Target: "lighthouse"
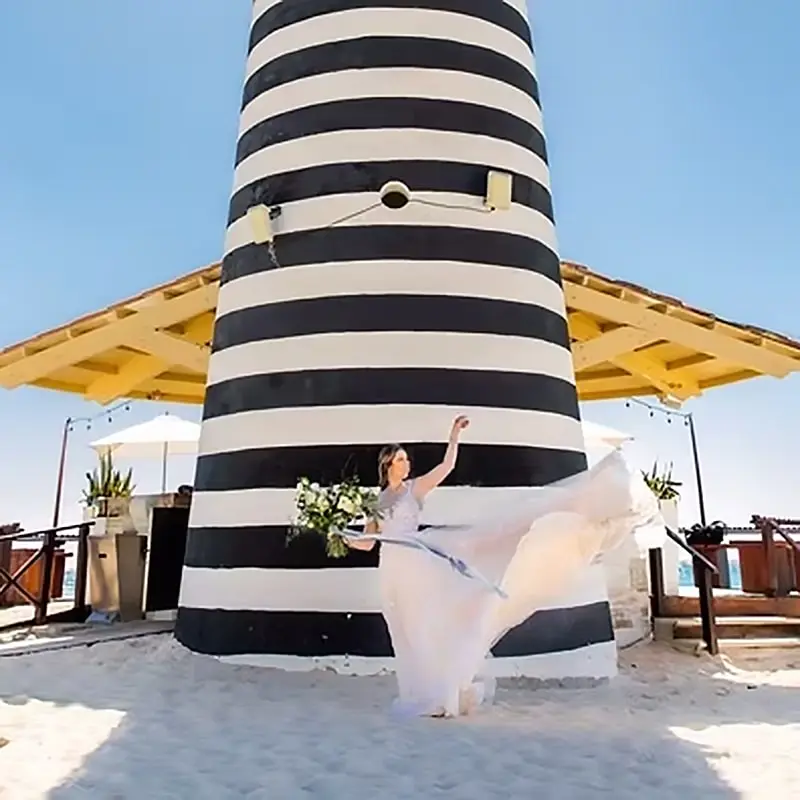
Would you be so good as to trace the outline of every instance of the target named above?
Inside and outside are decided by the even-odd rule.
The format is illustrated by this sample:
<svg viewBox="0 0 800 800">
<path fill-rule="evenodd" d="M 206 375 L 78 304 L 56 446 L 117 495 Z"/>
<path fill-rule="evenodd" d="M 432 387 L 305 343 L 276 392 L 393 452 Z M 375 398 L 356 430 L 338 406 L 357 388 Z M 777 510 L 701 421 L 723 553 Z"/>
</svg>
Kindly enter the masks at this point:
<svg viewBox="0 0 800 800">
<path fill-rule="evenodd" d="M 460 524 L 586 467 L 560 271 L 535 60 L 524 0 L 256 0 L 253 9 L 234 175 L 176 634 L 185 647 L 237 662 L 293 669 L 327 667 L 356 675 L 392 669 L 391 643 L 380 610 L 377 551 L 330 560 L 317 536 L 287 540 L 295 485 L 301 475 L 326 484 L 354 474 L 375 485 L 377 452 L 384 443 L 399 442 L 408 448 L 418 473 L 440 460 L 451 420 L 458 412 L 470 415 L 457 468 L 425 505 L 424 524 Z M 616 651 L 603 573 L 593 566 L 581 587 L 507 633 L 492 650 L 494 674 L 548 678 L 609 676 L 615 669 Z"/>
</svg>

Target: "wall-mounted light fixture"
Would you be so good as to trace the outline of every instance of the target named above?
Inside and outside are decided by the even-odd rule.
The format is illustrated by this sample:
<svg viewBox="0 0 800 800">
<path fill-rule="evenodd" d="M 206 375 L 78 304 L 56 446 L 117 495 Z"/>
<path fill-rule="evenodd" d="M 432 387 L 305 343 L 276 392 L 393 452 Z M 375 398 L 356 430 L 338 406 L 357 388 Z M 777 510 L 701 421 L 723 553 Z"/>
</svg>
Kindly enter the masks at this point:
<svg viewBox="0 0 800 800">
<path fill-rule="evenodd" d="M 251 228 L 254 244 L 268 244 L 273 242 L 275 235 L 273 221 L 280 217 L 282 212 L 280 206 L 269 207 L 263 204 L 259 204 L 248 208 L 246 215 Z"/>
<path fill-rule="evenodd" d="M 486 190 L 484 202 L 485 207 L 490 211 L 507 210 L 511 209 L 513 186 L 513 176 L 505 172 L 490 170 L 487 175 Z"/>
</svg>

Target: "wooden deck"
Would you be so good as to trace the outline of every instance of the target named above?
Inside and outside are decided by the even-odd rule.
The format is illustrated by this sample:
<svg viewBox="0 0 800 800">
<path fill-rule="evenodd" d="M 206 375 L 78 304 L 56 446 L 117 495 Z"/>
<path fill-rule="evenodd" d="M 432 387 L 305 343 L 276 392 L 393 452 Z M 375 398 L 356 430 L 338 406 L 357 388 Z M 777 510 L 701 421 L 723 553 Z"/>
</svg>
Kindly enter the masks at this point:
<svg viewBox="0 0 800 800">
<path fill-rule="evenodd" d="M 795 594 L 785 597 L 770 597 L 733 591 L 716 589 L 714 593 L 714 606 L 717 617 L 757 617 L 762 616 L 800 618 L 800 594 Z M 670 618 L 697 617 L 700 613 L 699 597 L 684 592 L 680 595 L 669 595 L 662 599 L 662 616 Z"/>
<path fill-rule="evenodd" d="M 19 629 L 0 633 L 0 658 L 31 655 L 36 653 L 80 647 L 153 635 L 170 633 L 174 627 L 174 622 L 142 620 L 125 623 L 116 623 L 108 625 L 66 623 Z"/>
</svg>

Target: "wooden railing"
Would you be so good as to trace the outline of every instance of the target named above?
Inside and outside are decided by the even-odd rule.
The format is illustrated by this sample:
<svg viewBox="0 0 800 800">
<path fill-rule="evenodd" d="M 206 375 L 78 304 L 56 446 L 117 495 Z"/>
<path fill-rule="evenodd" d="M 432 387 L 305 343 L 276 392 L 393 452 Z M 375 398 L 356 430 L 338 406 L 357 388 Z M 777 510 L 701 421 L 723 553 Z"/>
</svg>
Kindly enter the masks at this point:
<svg viewBox="0 0 800 800">
<path fill-rule="evenodd" d="M 769 584 L 767 591 L 768 596 L 776 597 L 786 593 L 780 588 L 778 557 L 775 545 L 775 535 L 780 536 L 789 546 L 789 559 L 792 576 L 797 576 L 797 559 L 800 554 L 800 546 L 790 534 L 783 530 L 782 526 L 800 527 L 800 520 L 779 519 L 753 515 L 751 522 L 761 533 L 764 559 L 766 564 Z"/>
<path fill-rule="evenodd" d="M 51 588 L 57 551 L 67 541 L 78 541 L 76 573 L 73 613 L 79 616 L 87 609 L 86 597 L 88 556 L 88 537 L 93 521 L 32 532 L 18 530 L 0 535 L 0 545 L 17 541 L 34 540 L 41 540 L 41 546 L 20 566 L 13 573 L 0 562 L 0 599 L 12 588 L 27 600 L 34 608 L 34 624 L 44 624 L 48 618 L 48 607 L 51 601 Z M 22 583 L 22 578 L 42 559 L 41 579 L 38 593 L 32 593 Z"/>
<path fill-rule="evenodd" d="M 719 649 L 713 590 L 713 575 L 718 574 L 718 567 L 711 561 L 690 545 L 676 532 L 667 527 L 666 531 L 668 538 L 691 556 L 696 582 L 698 587 L 702 636 L 709 654 L 717 656 Z M 649 564 L 651 584 L 651 612 L 654 619 L 663 617 L 663 600 L 666 595 L 664 576 L 662 549 L 649 550 Z"/>
</svg>

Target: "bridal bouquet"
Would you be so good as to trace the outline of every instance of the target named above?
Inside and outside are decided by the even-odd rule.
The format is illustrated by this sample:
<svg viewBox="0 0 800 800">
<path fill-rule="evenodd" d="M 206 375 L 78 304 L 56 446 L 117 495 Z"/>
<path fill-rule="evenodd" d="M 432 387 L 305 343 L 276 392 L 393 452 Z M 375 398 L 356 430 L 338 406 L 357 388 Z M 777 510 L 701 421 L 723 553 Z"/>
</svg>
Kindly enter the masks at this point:
<svg viewBox="0 0 800 800">
<path fill-rule="evenodd" d="M 326 552 L 331 557 L 340 558 L 348 555 L 349 549 L 341 532 L 350 525 L 363 521 L 378 520 L 381 516 L 378 507 L 378 494 L 376 490 L 361 486 L 355 478 L 328 486 L 321 486 L 304 477 L 297 482 L 295 500 L 295 515 L 292 521 L 292 536 L 307 531 L 323 537 L 326 542 Z"/>
</svg>

